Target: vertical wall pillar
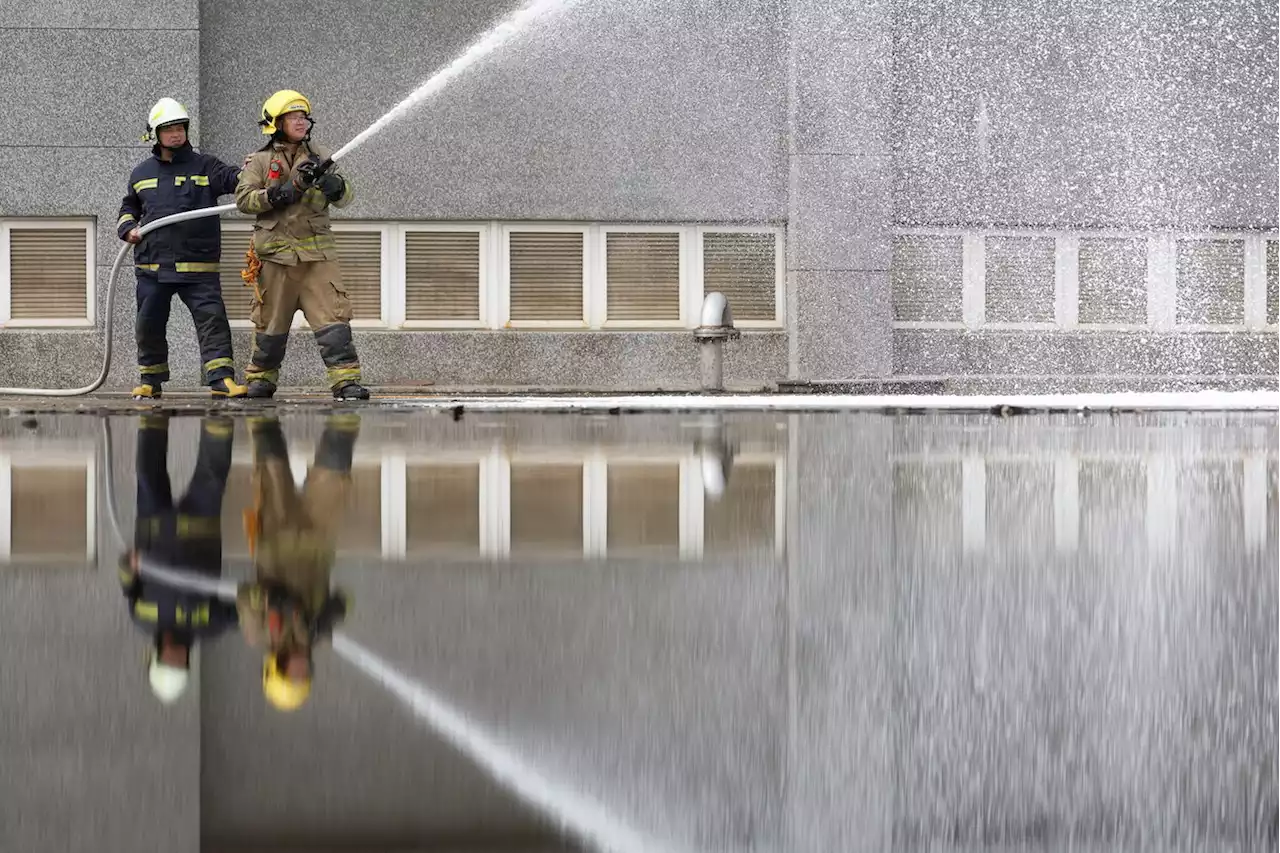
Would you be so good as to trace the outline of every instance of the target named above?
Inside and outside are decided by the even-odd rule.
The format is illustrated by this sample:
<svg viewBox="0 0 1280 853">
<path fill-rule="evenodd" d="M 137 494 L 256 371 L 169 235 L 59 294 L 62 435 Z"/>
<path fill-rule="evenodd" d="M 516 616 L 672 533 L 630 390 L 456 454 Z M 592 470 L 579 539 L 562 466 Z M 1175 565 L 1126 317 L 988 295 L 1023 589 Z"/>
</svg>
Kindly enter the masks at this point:
<svg viewBox="0 0 1280 853">
<path fill-rule="evenodd" d="M 790 4 L 789 85 L 789 186 L 787 279 L 790 335 L 789 378 L 800 380 L 835 380 L 888 375 L 892 369 L 892 314 L 889 276 L 892 163 L 890 158 L 889 121 L 891 106 L 891 15 L 888 0 L 837 5 L 817 0 L 795 0 Z"/>
</svg>

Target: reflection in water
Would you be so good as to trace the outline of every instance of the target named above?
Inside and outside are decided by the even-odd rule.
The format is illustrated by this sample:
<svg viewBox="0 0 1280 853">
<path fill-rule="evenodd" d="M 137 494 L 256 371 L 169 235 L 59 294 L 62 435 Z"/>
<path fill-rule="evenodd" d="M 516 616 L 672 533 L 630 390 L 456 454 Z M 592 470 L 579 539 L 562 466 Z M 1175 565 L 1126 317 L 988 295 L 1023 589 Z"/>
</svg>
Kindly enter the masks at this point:
<svg viewBox="0 0 1280 853">
<path fill-rule="evenodd" d="M 216 577 L 222 574 L 221 507 L 231 464 L 234 422 L 227 418 L 207 418 L 202 422 L 195 471 L 184 496 L 174 505 L 168 468 L 169 416 L 148 414 L 139 420 L 136 461 L 137 493 L 134 549 L 125 553 L 120 560 L 119 575 L 133 621 L 151 636 L 153 647 L 148 655 L 151 690 L 162 703 L 175 702 L 186 690 L 192 653 L 196 642 L 214 639 L 239 622 L 234 604 L 139 575 L 140 556 L 187 572 Z"/>
<path fill-rule="evenodd" d="M 195 640 L 211 639 L 238 625 L 249 645 L 263 648 L 262 687 L 265 698 L 279 711 L 294 711 L 304 704 L 312 687 L 313 647 L 346 616 L 346 595 L 330 590 L 330 574 L 348 506 L 353 451 L 360 424 L 357 416 L 329 417 L 317 449 L 315 464 L 300 491 L 294 483 L 286 440 L 277 418 L 252 418 L 249 423 L 253 452 L 253 505 L 244 509 L 244 524 L 254 571 L 254 581 L 242 583 L 233 601 L 182 584 L 188 576 L 220 577 L 222 570 L 221 508 L 231 465 L 234 423 L 226 417 L 203 420 L 195 471 L 187 491 L 175 508 L 172 498 L 167 460 L 169 416 L 142 417 L 138 433 L 135 549 L 121 557 L 120 577 L 133 619 L 154 636 L 149 668 L 152 690 L 162 702 L 171 703 L 185 692 Z"/>
<path fill-rule="evenodd" d="M 250 645 L 263 647 L 262 687 L 265 697 L 278 710 L 291 711 L 301 707 L 310 694 L 313 674 L 313 649 L 317 641 L 328 636 L 347 613 L 347 596 L 330 590 L 330 577 L 335 555 L 335 541 L 342 535 L 348 507 L 353 452 L 360 425 L 358 415 L 328 417 L 316 451 L 315 461 L 300 491 L 296 486 L 289 465 L 288 448 L 280 422 L 274 418 L 253 418 L 248 421 L 253 448 L 254 504 L 245 510 L 245 524 L 256 582 L 242 589 L 238 597 L 243 632 Z"/>
<path fill-rule="evenodd" d="M 514 849 L 550 849 L 570 835 L 625 839 L 651 850 L 863 850 L 1231 847 L 1270 850 L 1276 837 L 1277 464 L 1275 416 L 1127 416 L 1108 419 L 832 416 L 434 418 L 377 411 L 355 421 L 303 415 L 274 419 L 115 420 L 120 448 L 104 465 L 91 418 L 47 418 L 34 433 L 0 418 L 0 493 L 14 496 L 0 520 L 0 657 L 12 700 L 0 710 L 0 749 L 12 757 L 0 777 L 0 849 L 178 849 L 197 827 L 205 850 L 426 846 L 459 840 Z M 140 553 L 241 583 L 239 610 L 176 595 L 154 614 L 199 646 L 184 699 L 162 706 L 138 676 L 136 630 L 121 615 L 116 585 L 75 570 L 109 545 L 101 490 L 115 482 Z M 265 646 L 270 703 L 256 696 L 264 659 L 239 642 L 201 639 L 220 612 Z M 116 821 L 102 779 L 128 785 L 147 820 Z M 71 617 L 54 637 L 36 617 L 53 600 Z M 62 802 L 81 824 L 38 817 L 41 801 Z M 130 573 L 125 582 L 145 604 L 163 595 Z M 121 746 L 144 737 L 155 758 L 141 763 Z M 192 483 L 174 508 L 167 480 Z M 325 688 L 305 696 L 313 659 Z M 64 641 L 79 653 L 29 653 Z M 331 630 L 337 654 L 313 654 Z M 200 784 L 189 790 L 170 780 L 195 772 Z M 347 620 L 343 589 L 361 604 Z"/>
</svg>

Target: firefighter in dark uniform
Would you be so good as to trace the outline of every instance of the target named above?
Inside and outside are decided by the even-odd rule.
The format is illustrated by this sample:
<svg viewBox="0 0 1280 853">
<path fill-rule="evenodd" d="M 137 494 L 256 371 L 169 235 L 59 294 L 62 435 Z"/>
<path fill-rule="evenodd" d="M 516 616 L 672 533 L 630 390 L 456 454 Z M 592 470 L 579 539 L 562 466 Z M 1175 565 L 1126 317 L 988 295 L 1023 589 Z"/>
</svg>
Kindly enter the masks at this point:
<svg viewBox="0 0 1280 853">
<path fill-rule="evenodd" d="M 278 420 L 269 417 L 250 420 L 253 453 L 255 506 L 244 515 L 255 571 L 256 585 L 240 588 L 240 627 L 249 645 L 264 647 L 262 679 L 265 699 L 279 711 L 292 711 L 303 705 L 311 691 L 314 649 L 348 615 L 349 599 L 341 590 L 330 590 L 330 573 L 350 494 L 352 458 L 359 428 L 358 415 L 330 416 L 317 448 L 314 463 L 300 492 L 295 485 L 289 462 L 287 445 Z"/>
<path fill-rule="evenodd" d="M 140 383 L 134 390 L 135 399 L 160 398 L 163 383 L 170 378 L 166 332 L 172 298 L 176 294 L 191 312 L 200 345 L 204 379 L 214 397 L 242 397 L 247 389 L 236 383 L 230 329 L 220 286 L 221 229 L 216 215 L 165 226 L 140 238 L 139 227 L 149 222 L 176 213 L 216 206 L 217 197 L 235 192 L 240 169 L 193 149 L 188 140 L 189 115 L 183 106 L 171 98 L 161 98 L 149 113 L 147 138 L 156 137 L 152 157 L 133 168 L 117 221 L 118 237 L 133 244 L 137 283 L 137 313 L 136 330 Z"/>
<path fill-rule="evenodd" d="M 156 697 L 167 704 L 177 700 L 186 688 L 192 651 L 197 640 L 209 640 L 238 625 L 238 613 L 234 603 L 172 587 L 138 573 L 139 554 L 170 568 L 217 578 L 222 573 L 222 503 L 232 459 L 233 422 L 226 418 L 207 418 L 203 420 L 196 467 L 186 493 L 175 508 L 172 497 L 167 462 L 168 438 L 168 415 L 147 415 L 140 424 L 136 463 L 137 489 L 137 516 L 134 550 L 124 555 L 120 564 L 120 579 L 133 621 L 153 638 L 149 656 L 149 678 Z"/>
</svg>

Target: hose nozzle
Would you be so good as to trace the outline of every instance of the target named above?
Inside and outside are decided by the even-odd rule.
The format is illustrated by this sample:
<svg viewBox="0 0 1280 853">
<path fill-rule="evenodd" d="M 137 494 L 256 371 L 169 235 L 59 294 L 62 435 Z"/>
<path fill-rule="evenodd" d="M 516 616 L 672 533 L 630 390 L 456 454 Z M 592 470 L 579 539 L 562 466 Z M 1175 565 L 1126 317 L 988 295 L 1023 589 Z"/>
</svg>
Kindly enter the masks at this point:
<svg viewBox="0 0 1280 853">
<path fill-rule="evenodd" d="M 313 186 L 334 164 L 334 160 L 331 156 L 321 161 L 310 160 L 298 166 L 297 184 L 304 189 Z"/>
</svg>

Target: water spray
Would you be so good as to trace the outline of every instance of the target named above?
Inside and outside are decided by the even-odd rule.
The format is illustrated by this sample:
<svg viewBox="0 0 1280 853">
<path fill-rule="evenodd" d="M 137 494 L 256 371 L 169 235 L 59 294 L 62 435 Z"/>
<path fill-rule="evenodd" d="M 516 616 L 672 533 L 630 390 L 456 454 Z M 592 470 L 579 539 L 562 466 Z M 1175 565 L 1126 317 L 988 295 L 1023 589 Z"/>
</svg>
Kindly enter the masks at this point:
<svg viewBox="0 0 1280 853">
<path fill-rule="evenodd" d="M 312 182 L 326 172 L 339 160 L 371 138 L 392 122 L 401 117 L 443 88 L 478 61 L 512 39 L 539 18 L 566 5 L 571 0 L 532 0 L 484 34 L 455 60 L 427 80 L 397 105 L 318 165 L 311 175 Z M 88 385 L 67 389 L 0 387 L 0 396 L 76 397 L 91 393 L 103 385 L 110 371 L 113 341 L 112 328 L 116 282 L 126 254 L 133 244 L 125 243 L 113 263 L 108 280 L 104 321 L 104 342 L 101 367 L 98 377 Z M 234 211 L 238 208 L 233 203 L 174 214 L 151 221 L 138 229 L 142 237 L 159 228 L 185 221 Z"/>
<path fill-rule="evenodd" d="M 482 36 L 454 61 L 431 77 L 398 104 L 367 128 L 319 164 L 313 172 L 313 178 L 319 178 L 339 160 L 357 148 L 384 128 L 442 89 L 480 59 L 489 54 L 523 31 L 529 24 L 546 14 L 565 5 L 566 0 L 534 0 L 498 24 Z"/>
</svg>

